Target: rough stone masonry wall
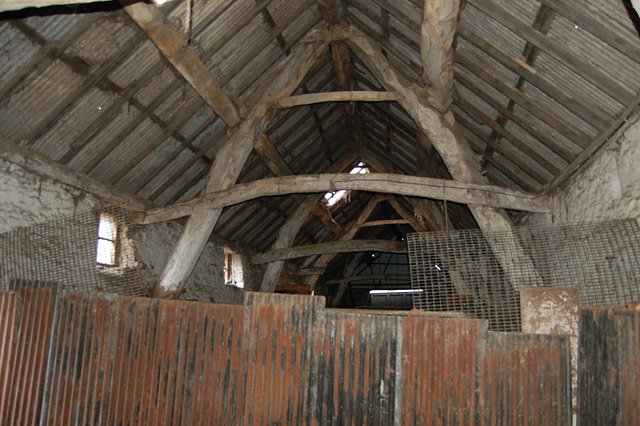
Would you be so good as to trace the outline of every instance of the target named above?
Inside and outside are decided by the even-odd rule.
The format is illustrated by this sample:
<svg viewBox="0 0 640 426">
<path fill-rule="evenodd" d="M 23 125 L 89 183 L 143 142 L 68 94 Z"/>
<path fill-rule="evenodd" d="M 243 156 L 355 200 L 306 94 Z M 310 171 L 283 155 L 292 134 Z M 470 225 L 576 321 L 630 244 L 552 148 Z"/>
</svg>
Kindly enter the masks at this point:
<svg viewBox="0 0 640 426">
<path fill-rule="evenodd" d="M 99 200 L 81 191 L 35 175 L 14 164 L 0 160 L 0 234 L 14 229 L 52 221 L 60 218 L 69 217 L 75 214 L 99 209 Z"/>
<path fill-rule="evenodd" d="M 596 158 L 586 167 L 578 172 L 555 192 L 551 198 L 551 216 L 532 214 L 523 219 L 523 224 L 535 226 L 536 225 L 554 223 L 584 223 L 608 220 L 640 217 L 640 113 L 636 111 L 613 137 L 608 146 L 597 154 Z"/>
<path fill-rule="evenodd" d="M 188 300 L 229 304 L 243 304 L 244 290 L 230 285 L 225 285 L 223 272 L 224 260 L 224 246 L 208 242 L 187 282 L 185 292 L 179 296 L 179 300 Z M 143 278 L 151 287 L 157 282 L 182 231 L 182 226 L 175 222 L 164 222 L 162 223 L 136 227 L 131 234 L 136 250 L 137 259 L 144 263 L 146 268 Z M 246 256 L 241 255 L 243 267 L 244 289 L 249 290 L 256 288 L 256 274 Z"/>
<path fill-rule="evenodd" d="M 17 229 L 51 222 L 98 210 L 101 204 L 98 198 L 76 189 L 36 175 L 14 164 L 0 160 L 0 234 Z M 144 283 L 150 287 L 156 282 L 182 229 L 181 224 L 171 222 L 154 225 L 133 227 L 128 234 L 133 246 L 135 260 L 127 266 L 141 271 Z M 222 303 L 243 303 L 243 291 L 235 287 L 224 285 L 222 271 L 224 259 L 223 246 L 212 243 L 208 243 L 180 299 Z M 52 247 L 48 248 L 35 240 L 30 246 L 38 246 L 38 251 L 46 250 L 48 258 L 60 258 L 56 263 L 65 262 L 67 258 L 89 257 L 91 263 L 95 257 L 95 249 L 91 248 L 95 243 L 83 244 L 79 241 L 72 246 L 89 247 L 89 251 L 69 256 L 61 251 L 60 245 L 53 242 Z M 257 272 L 250 269 L 245 271 L 245 288 L 254 288 Z M 25 253 L 21 258 L 20 263 L 35 264 L 28 260 L 34 251 L 28 248 L 20 247 Z M 0 275 L 15 275 L 10 273 L 11 267 L 0 262 Z M 246 256 L 242 256 L 243 264 L 249 265 Z M 38 271 L 38 275 L 48 275 L 46 271 Z M 97 281 L 104 281 L 110 278 L 106 275 Z M 97 234 L 97 222 L 91 224 L 95 229 Z M 46 279 L 35 275 L 33 279 Z M 96 282 L 99 288 L 104 284 Z"/>
</svg>

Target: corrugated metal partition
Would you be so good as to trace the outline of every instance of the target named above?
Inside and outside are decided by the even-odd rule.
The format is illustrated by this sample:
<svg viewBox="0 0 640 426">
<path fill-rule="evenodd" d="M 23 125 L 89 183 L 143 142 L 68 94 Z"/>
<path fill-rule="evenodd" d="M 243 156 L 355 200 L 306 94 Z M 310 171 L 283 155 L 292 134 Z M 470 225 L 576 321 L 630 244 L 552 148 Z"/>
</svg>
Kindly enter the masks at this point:
<svg viewBox="0 0 640 426">
<path fill-rule="evenodd" d="M 118 296 L 89 297 L 76 295 L 68 295 L 60 298 L 51 368 L 51 384 L 46 401 L 48 408 L 43 424 L 174 424 L 234 424 L 242 418 L 244 354 L 241 344 L 243 307 L 158 300 Z"/>
<path fill-rule="evenodd" d="M 569 340 L 566 336 L 508 333 L 498 333 L 489 331 L 481 344 L 478 361 L 477 414 L 475 424 L 484 425 L 506 424 L 513 425 L 571 425 L 571 376 Z"/>
<path fill-rule="evenodd" d="M 578 415 L 579 423 L 584 425 L 597 424 L 638 424 L 640 417 L 640 398 L 638 394 L 640 387 L 640 311 L 620 308 L 606 309 L 589 308 L 580 310 L 579 360 L 578 369 Z"/>
<path fill-rule="evenodd" d="M 54 306 L 54 296 L 50 288 L 43 288 L 36 291 L 24 289 L 11 293 L 0 293 L 0 424 L 34 425 L 38 423 L 40 416 L 40 403 L 43 393 L 46 374 L 47 355 L 49 346 Z"/>
<path fill-rule="evenodd" d="M 259 293 L 245 293 L 245 343 L 247 351 L 246 382 L 246 403 L 244 423 L 249 425 L 302 424 L 312 424 L 317 417 L 318 397 L 317 388 L 324 326 L 324 298 L 308 296 Z"/>
<path fill-rule="evenodd" d="M 319 424 L 324 425 L 360 424 L 373 425 L 392 425 L 396 419 L 397 389 L 397 380 L 400 376 L 397 371 L 401 356 L 398 337 L 401 333 L 401 325 L 402 317 L 395 315 L 382 315 L 366 313 L 343 312 L 329 309 L 326 313 L 322 376 L 318 384 L 322 403 Z"/>
<path fill-rule="evenodd" d="M 483 339 L 488 324 L 484 321 L 467 319 L 461 316 L 441 315 L 417 310 L 413 310 L 404 320 L 402 338 L 402 403 L 403 425 L 430 424 L 453 424 L 462 425 L 475 423 L 476 360 L 479 342 Z"/>
<path fill-rule="evenodd" d="M 383 424 L 567 424 L 570 414 L 569 348 L 566 338 L 488 332 L 484 321 L 414 312 L 407 315 L 325 310 L 323 297 L 246 293 L 244 307 L 116 296 L 67 294 L 54 298 L 49 289 L 0 294 L 0 314 L 2 337 L 0 380 L 2 424 L 59 424 L 227 424 Z"/>
</svg>

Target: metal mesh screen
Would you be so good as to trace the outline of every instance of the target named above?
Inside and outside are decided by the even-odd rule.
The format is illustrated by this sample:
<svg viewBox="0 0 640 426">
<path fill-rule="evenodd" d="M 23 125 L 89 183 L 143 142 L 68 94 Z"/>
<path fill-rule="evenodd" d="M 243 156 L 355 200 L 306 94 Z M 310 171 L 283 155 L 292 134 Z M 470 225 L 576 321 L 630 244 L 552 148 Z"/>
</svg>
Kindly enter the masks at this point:
<svg viewBox="0 0 640 426">
<path fill-rule="evenodd" d="M 100 211 L 92 211 L 55 221 L 14 230 L 0 235 L 0 291 L 12 290 L 16 287 L 27 287 L 36 288 L 46 285 L 62 290 L 103 292 L 137 296 L 147 296 L 149 291 L 143 286 L 141 274 L 134 256 L 133 248 L 127 236 L 129 229 L 128 212 L 112 206 L 106 206 Z M 101 221 L 103 225 L 99 232 Z M 98 251 L 103 252 L 100 257 Z"/>
<path fill-rule="evenodd" d="M 412 288 L 423 291 L 414 295 L 414 307 L 430 311 L 462 311 L 469 317 L 487 319 L 491 329 L 502 331 L 520 331 L 520 306 L 518 289 L 537 282 L 549 287 L 580 287 L 580 304 L 603 307 L 614 305 L 621 306 L 640 299 L 640 231 L 637 221 L 633 219 L 591 224 L 534 228 L 518 227 L 515 233 L 483 233 L 480 229 L 408 234 L 408 241 Z M 524 254 L 532 267 L 516 268 L 504 260 L 517 251 Z"/>
</svg>

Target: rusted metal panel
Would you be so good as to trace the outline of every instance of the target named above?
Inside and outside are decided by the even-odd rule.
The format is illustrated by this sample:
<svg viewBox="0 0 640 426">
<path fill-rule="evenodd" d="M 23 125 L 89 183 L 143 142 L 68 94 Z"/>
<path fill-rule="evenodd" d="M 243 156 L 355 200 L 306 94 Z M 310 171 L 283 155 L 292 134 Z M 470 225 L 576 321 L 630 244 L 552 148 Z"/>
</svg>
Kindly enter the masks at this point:
<svg viewBox="0 0 640 426">
<path fill-rule="evenodd" d="M 566 425 L 571 424 L 571 394 L 570 351 L 568 338 L 564 336 L 487 332 L 486 343 L 480 349 L 479 356 L 476 424 L 484 425 L 505 424 L 531 424 Z"/>
<path fill-rule="evenodd" d="M 46 376 L 47 355 L 49 346 L 54 306 L 54 296 L 51 288 L 46 287 L 36 290 L 20 289 L 15 292 L 0 293 L 0 425 L 34 425 L 40 422 L 40 403 L 43 393 Z"/>
<path fill-rule="evenodd" d="M 69 294 L 59 300 L 59 325 L 55 336 L 46 424 L 235 424 L 243 417 L 244 360 L 241 335 L 243 312 L 242 307 L 114 296 L 85 297 Z"/>
<path fill-rule="evenodd" d="M 324 328 L 324 298 L 298 295 L 285 295 L 247 292 L 245 296 L 245 326 L 244 337 L 247 350 L 247 363 L 246 400 L 244 424 L 251 425 L 294 424 L 314 424 L 317 418 L 319 370 Z"/>
<path fill-rule="evenodd" d="M 588 308 L 580 311 L 579 365 L 578 370 L 578 419 L 581 424 L 636 424 L 640 415 L 640 398 L 637 393 L 640 388 L 640 312 L 632 309 L 608 309 Z"/>
<path fill-rule="evenodd" d="M 361 424 L 372 425 L 394 425 L 397 386 L 396 381 L 399 376 L 397 361 L 401 349 L 398 344 L 398 335 L 401 328 L 401 317 L 366 313 L 347 313 L 334 310 L 326 312 L 323 363 L 321 380 L 317 384 L 320 388 L 322 409 L 320 414 L 319 423 L 323 425 Z"/>
<path fill-rule="evenodd" d="M 413 310 L 404 320 L 402 338 L 402 424 L 408 425 L 425 424 L 474 424 L 476 380 L 475 376 L 478 341 L 483 338 L 487 326 L 485 321 L 466 319 L 460 314 L 435 314 L 417 310 Z"/>
</svg>

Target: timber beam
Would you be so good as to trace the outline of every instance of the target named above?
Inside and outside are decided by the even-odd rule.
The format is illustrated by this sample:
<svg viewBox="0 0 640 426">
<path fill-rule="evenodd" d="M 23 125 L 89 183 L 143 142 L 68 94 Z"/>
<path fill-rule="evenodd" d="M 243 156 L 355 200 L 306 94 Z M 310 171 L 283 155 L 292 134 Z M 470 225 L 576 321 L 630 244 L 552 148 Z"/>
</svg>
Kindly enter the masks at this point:
<svg viewBox="0 0 640 426">
<path fill-rule="evenodd" d="M 333 92 L 309 93 L 279 99 L 275 102 L 278 107 L 283 108 L 290 108 L 298 106 L 327 102 L 350 102 L 354 101 L 369 102 L 379 102 L 396 101 L 400 99 L 399 94 L 394 92 L 380 91 L 337 91 Z"/>
<path fill-rule="evenodd" d="M 288 176 L 264 179 L 236 185 L 223 190 L 214 191 L 187 201 L 148 210 L 143 215 L 135 214 L 131 219 L 134 223 L 145 224 L 161 222 L 241 203 L 261 197 L 300 193 L 325 193 L 340 190 L 357 190 L 380 193 L 400 194 L 407 196 L 445 200 L 453 202 L 543 213 L 548 213 L 546 196 L 484 184 L 472 184 L 456 181 L 396 174 L 376 173 L 365 174 L 331 173 L 327 174 Z"/>
<path fill-rule="evenodd" d="M 428 103 L 443 114 L 449 111 L 453 98 L 453 43 L 460 7 L 460 0 L 435 0 L 424 2 L 423 17 L 421 29 L 421 52 L 424 81 L 428 91 Z"/>
<path fill-rule="evenodd" d="M 241 121 L 240 113 L 235 105 L 216 83 L 206 67 L 194 52 L 188 47 L 187 42 L 181 34 L 155 5 L 131 0 L 121 0 L 124 9 L 132 19 L 147 35 L 167 59 L 213 110 L 229 127 L 236 127 Z"/>
<path fill-rule="evenodd" d="M 407 246 L 406 242 L 402 242 L 385 240 L 350 240 L 346 241 L 335 241 L 273 250 L 252 256 L 251 259 L 254 264 L 261 264 L 275 261 L 320 255 L 343 253 L 365 252 L 370 251 L 392 253 L 407 253 Z"/>
</svg>

